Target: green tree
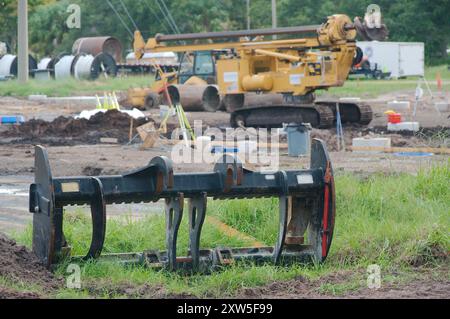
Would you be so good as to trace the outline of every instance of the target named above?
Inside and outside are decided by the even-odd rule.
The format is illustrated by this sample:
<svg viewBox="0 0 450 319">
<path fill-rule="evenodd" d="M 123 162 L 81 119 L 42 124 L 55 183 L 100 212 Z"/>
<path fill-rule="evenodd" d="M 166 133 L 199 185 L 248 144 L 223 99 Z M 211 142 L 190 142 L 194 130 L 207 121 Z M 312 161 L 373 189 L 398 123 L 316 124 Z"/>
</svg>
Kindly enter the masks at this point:
<svg viewBox="0 0 450 319">
<path fill-rule="evenodd" d="M 133 32 L 135 28 L 120 0 L 109 0 L 121 18 L 108 6 L 107 1 L 79 0 L 30 0 L 30 40 L 33 51 L 42 55 L 55 54 L 71 50 L 72 43 L 80 36 L 114 36 L 120 39 L 126 48 L 131 49 L 133 40 L 128 29 Z M 435 0 L 431 2 L 426 0 L 377 0 L 382 9 L 385 21 L 389 28 L 391 41 L 416 41 L 425 42 L 428 61 L 441 60 L 447 56 L 446 51 L 450 41 L 450 20 L 447 15 L 450 10 L 450 0 Z M 246 0 L 164 0 L 178 29 L 183 33 L 246 29 Z M 278 0 L 279 26 L 313 25 L 323 23 L 328 15 L 343 13 L 352 17 L 363 16 L 368 5 L 374 2 L 373 0 Z M 159 33 L 170 34 L 176 32 L 160 0 L 122 0 L 134 22 L 147 38 Z M 15 46 L 17 18 L 16 7 L 18 1 L 8 0 L 0 0 L 0 41 L 6 41 Z M 252 28 L 260 28 L 271 27 L 271 0 L 251 0 L 251 12 Z M 68 29 L 65 22 L 69 14 L 65 11 L 69 3 L 79 4 L 81 8 L 82 29 Z"/>
<path fill-rule="evenodd" d="M 15 50 L 16 45 L 17 41 L 17 12 L 18 0 L 0 0 L 0 41 L 8 43 L 12 50 Z M 54 0 L 28 0 L 29 10 L 32 15 L 37 6 L 44 4 L 50 4 L 56 1 Z"/>
</svg>

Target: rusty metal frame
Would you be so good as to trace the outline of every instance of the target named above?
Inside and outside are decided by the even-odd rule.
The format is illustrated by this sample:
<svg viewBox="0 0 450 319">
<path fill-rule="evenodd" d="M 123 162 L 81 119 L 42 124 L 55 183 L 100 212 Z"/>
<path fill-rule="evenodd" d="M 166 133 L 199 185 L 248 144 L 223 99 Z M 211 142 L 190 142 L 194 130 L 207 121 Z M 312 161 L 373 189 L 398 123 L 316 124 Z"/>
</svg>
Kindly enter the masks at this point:
<svg viewBox="0 0 450 319">
<path fill-rule="evenodd" d="M 149 165 L 139 170 L 119 176 L 53 178 L 46 150 L 41 146 L 36 147 L 35 162 L 35 183 L 30 186 L 30 211 L 33 215 L 33 252 L 49 267 L 62 261 L 70 250 L 63 233 L 64 206 L 87 205 L 91 207 L 93 226 L 92 242 L 89 251 L 81 260 L 100 259 L 112 259 L 121 262 L 141 263 L 154 268 L 164 268 L 172 271 L 186 269 L 205 272 L 220 266 L 232 264 L 237 261 L 248 260 L 258 263 L 271 262 L 275 264 L 310 261 L 323 262 L 328 256 L 332 241 L 336 209 L 333 170 L 325 144 L 319 140 L 314 140 L 312 145 L 311 166 L 308 170 L 281 171 L 268 174 L 247 170 L 234 156 L 226 155 L 215 165 L 213 172 L 201 173 L 174 174 L 172 162 L 168 158 L 158 157 L 152 160 Z M 274 247 L 265 247 L 200 249 L 201 232 L 206 218 L 208 197 L 219 200 L 275 197 L 280 199 L 279 213 L 280 217 L 278 238 Z M 128 203 L 152 203 L 162 199 L 166 202 L 166 252 L 148 251 L 141 253 L 102 255 L 107 226 L 106 205 Z M 185 214 L 189 217 L 189 251 L 187 257 L 177 257 L 177 241 L 182 219 Z M 186 214 L 185 199 L 188 203 Z M 305 240 L 306 233 L 310 237 Z"/>
</svg>

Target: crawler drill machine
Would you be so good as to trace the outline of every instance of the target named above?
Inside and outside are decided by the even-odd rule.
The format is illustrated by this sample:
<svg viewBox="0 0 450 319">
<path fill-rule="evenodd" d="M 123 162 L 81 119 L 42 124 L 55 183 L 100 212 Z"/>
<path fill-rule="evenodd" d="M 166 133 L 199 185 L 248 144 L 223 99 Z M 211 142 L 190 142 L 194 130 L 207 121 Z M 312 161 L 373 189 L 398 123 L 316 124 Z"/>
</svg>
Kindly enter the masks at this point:
<svg viewBox="0 0 450 319">
<path fill-rule="evenodd" d="M 295 122 L 306 122 L 317 128 L 331 128 L 336 120 L 337 101 L 316 101 L 315 91 L 343 86 L 353 66 L 359 63 L 363 56 L 356 44 L 356 38 L 358 34 L 365 40 L 384 40 L 389 32 L 382 22 L 380 7 L 372 5 L 368 9 L 364 19 L 357 18 L 352 22 L 348 16 L 341 14 L 330 16 L 324 24 L 320 25 L 240 31 L 172 35 L 159 34 L 145 42 L 140 32 L 135 32 L 134 47 L 135 53 L 138 58 L 147 52 L 162 52 L 195 53 L 188 74 L 198 79 L 186 82 L 179 79 L 186 78 L 186 67 L 181 66 L 178 77 L 170 83 L 174 87 L 172 97 L 176 101 L 183 100 L 184 95 L 190 95 L 184 100 L 197 101 L 208 106 L 205 110 L 218 109 L 221 97 L 227 110 L 232 113 L 231 120 L 232 126 L 277 127 L 284 123 Z M 340 103 L 342 121 L 367 125 L 373 120 L 373 113 L 370 106 L 362 103 Z M 256 95 L 261 97 L 257 101 L 265 101 L 264 105 L 253 104 L 249 108 L 245 100 Z M 214 54 L 213 58 L 205 59 L 205 52 L 225 51 L 227 54 Z M 271 40 L 264 37 L 277 35 L 279 40 Z M 217 84 L 218 92 L 211 88 L 211 84 Z M 195 70 L 209 70 L 208 74 L 199 72 Z"/>
</svg>

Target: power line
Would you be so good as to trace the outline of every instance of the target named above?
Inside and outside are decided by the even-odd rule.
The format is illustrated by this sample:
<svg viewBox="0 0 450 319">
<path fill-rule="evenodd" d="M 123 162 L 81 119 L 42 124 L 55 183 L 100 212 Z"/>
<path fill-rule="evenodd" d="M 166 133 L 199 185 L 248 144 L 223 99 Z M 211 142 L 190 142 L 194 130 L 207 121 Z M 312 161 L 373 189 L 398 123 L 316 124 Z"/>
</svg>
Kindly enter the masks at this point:
<svg viewBox="0 0 450 319">
<path fill-rule="evenodd" d="M 155 1 L 159 8 L 162 14 L 166 20 L 166 21 L 170 27 L 172 29 L 173 33 L 181 33 L 177 31 L 177 29 L 176 25 L 174 25 L 172 21 L 169 17 L 167 13 L 163 8 L 161 4 L 158 0 L 155 0 Z"/>
<path fill-rule="evenodd" d="M 170 19 L 174 25 L 177 32 L 180 33 L 181 33 L 171 13 L 167 7 L 165 1 L 166 0 L 160 0 L 162 3 Z"/>
<path fill-rule="evenodd" d="M 155 2 L 157 5 L 161 13 L 167 24 L 172 31 L 173 33 L 177 33 L 176 32 L 173 25 L 172 25 L 170 21 L 166 15 L 162 7 L 158 1 L 156 0 L 155 1 Z"/>
<path fill-rule="evenodd" d="M 128 32 L 131 36 L 132 37 L 134 37 L 134 35 L 130 28 L 128 26 L 122 18 L 119 13 L 115 8 L 111 2 L 109 1 L 111 0 L 106 0 L 111 9 L 112 9 L 123 25 Z"/>
<path fill-rule="evenodd" d="M 171 29 L 173 33 L 177 33 L 176 30 L 175 26 L 173 25 L 171 21 L 168 17 L 166 13 L 158 0 L 155 0 L 156 3 L 160 11 L 166 22 Z"/>
<path fill-rule="evenodd" d="M 142 1 L 150 11 L 156 19 L 160 25 L 164 28 L 166 32 L 169 32 L 167 28 L 164 24 L 160 18 L 155 12 L 152 7 L 151 7 L 147 1 L 143 0 Z"/>
<path fill-rule="evenodd" d="M 131 21 L 135 28 L 135 30 L 139 30 L 139 29 L 135 21 L 132 17 L 125 4 L 122 0 L 119 0 L 119 1 L 121 4 L 125 12 Z"/>
</svg>

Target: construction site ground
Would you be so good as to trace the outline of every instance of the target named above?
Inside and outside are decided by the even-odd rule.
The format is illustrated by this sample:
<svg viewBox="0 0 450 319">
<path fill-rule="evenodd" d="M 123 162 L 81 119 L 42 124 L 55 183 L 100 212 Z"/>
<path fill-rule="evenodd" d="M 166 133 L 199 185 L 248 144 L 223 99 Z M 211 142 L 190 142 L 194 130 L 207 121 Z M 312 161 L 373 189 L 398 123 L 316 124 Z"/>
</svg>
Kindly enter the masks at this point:
<svg viewBox="0 0 450 319">
<path fill-rule="evenodd" d="M 161 144 L 152 149 L 140 150 L 138 140 L 128 145 L 130 121 L 121 122 L 121 117 L 92 124 L 59 118 L 77 115 L 83 110 L 93 108 L 92 103 L 71 101 L 58 103 L 41 101 L 30 101 L 24 98 L 0 97 L 0 115 L 21 115 L 34 122 L 24 124 L 22 128 L 0 127 L 0 232 L 11 237 L 26 229 L 32 218 L 28 211 L 28 188 L 34 177 L 34 145 L 40 144 L 47 147 L 54 176 L 120 174 L 146 165 L 153 157 L 164 155 L 170 157 L 171 145 Z M 417 118 L 424 130 L 419 134 L 390 134 L 383 129 L 386 125 L 387 102 L 394 100 L 409 100 L 414 103 L 414 91 L 404 91 L 385 95 L 366 101 L 375 109 L 375 119 L 368 128 L 345 127 L 346 144 L 350 147 L 353 137 L 392 137 L 394 147 L 450 147 L 450 113 L 437 113 L 429 96 L 419 107 Z M 314 130 L 313 137 L 324 139 L 328 144 L 336 174 L 354 174 L 365 177 L 377 173 L 385 175 L 396 175 L 400 173 L 416 174 L 421 170 L 448 163 L 449 155 L 438 155 L 423 157 L 401 156 L 397 154 L 337 152 L 335 130 L 324 131 Z M 410 281 L 402 282 L 393 281 L 379 290 L 358 289 L 340 295 L 347 298 L 450 298 L 450 283 L 448 276 L 448 267 L 439 268 L 440 277 L 434 270 L 422 269 Z M 363 279 L 365 274 L 345 272 L 328 276 L 317 281 L 301 278 L 284 283 L 276 282 L 263 287 L 240 290 L 237 295 L 246 298 L 331 298 L 335 295 L 323 288 L 328 284 L 343 285 L 348 277 Z M 189 121 L 202 120 L 204 126 L 223 128 L 229 127 L 229 114 L 219 113 L 188 113 Z M 119 294 L 135 297 L 191 297 L 182 295 L 178 296 L 166 293 L 163 288 L 149 295 L 144 287 L 125 287 L 116 287 Z M 309 160 L 302 158 L 287 157 L 287 150 L 281 150 L 280 165 L 284 169 L 306 167 Z M 140 218 L 146 214 L 162 211 L 163 204 L 127 206 L 125 211 L 132 211 L 133 217 Z M 28 297 L 33 298 L 45 297 L 47 293 L 39 294 L 33 293 L 21 295 L 7 289 L 0 288 L 0 298 Z M 176 171 L 210 171 L 210 166 L 191 164 L 176 166 Z M 119 205 L 108 209 L 109 218 L 122 215 L 125 207 Z M 14 247 L 13 255 L 19 256 L 25 252 L 3 237 L 0 245 Z M 146 111 L 150 120 L 160 124 L 159 110 Z M 58 282 L 51 274 L 45 274 L 51 278 L 44 284 L 50 292 Z M 101 138 L 115 138 L 118 143 L 100 143 Z M 146 122 L 138 121 L 133 124 L 133 137 L 136 133 L 135 127 Z M 170 120 L 169 128 L 176 127 L 176 120 Z M 3 262 L 6 256 L 0 256 L 0 270 Z M 24 258 L 33 265 L 34 261 Z M 442 98 L 449 101 L 449 95 Z M 35 278 L 31 278 L 29 282 L 34 283 Z M 102 289 L 101 285 L 93 289 Z"/>
</svg>

